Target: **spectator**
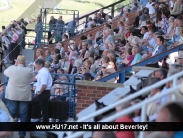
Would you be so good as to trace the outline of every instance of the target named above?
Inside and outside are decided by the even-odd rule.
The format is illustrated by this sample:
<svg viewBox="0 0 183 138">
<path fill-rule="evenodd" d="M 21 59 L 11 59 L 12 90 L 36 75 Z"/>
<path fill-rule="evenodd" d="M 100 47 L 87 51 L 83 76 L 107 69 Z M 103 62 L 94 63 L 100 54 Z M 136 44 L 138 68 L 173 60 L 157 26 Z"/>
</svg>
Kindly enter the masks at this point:
<svg viewBox="0 0 183 138">
<path fill-rule="evenodd" d="M 1 109 L 0 110 L 0 122 L 10 122 L 10 119 L 7 113 Z M 10 131 L 1 131 L 0 133 L 0 137 L 2 138 L 6 137 L 10 137 L 12 134 L 12 132 Z"/>
<path fill-rule="evenodd" d="M 139 52 L 140 52 L 140 51 L 139 47 L 136 46 L 132 48 L 132 54 L 134 57 L 134 58 L 131 64 L 132 65 L 136 64 L 142 57 Z"/>
<path fill-rule="evenodd" d="M 36 34 L 35 43 L 33 49 L 33 51 L 36 47 L 36 46 L 40 47 L 41 46 L 41 42 L 42 36 L 43 26 L 42 21 L 40 17 L 38 17 L 36 27 L 35 25 L 35 30 L 34 30 Z"/>
<path fill-rule="evenodd" d="M 67 31 L 69 32 L 69 36 L 70 38 L 74 36 L 75 34 L 74 35 L 76 27 L 76 23 L 78 20 L 79 19 L 75 19 L 71 21 L 70 21 L 67 26 Z"/>
<path fill-rule="evenodd" d="M 132 131 L 117 131 L 116 134 L 116 138 L 123 138 L 121 137 L 130 138 L 135 138 L 134 132 Z M 129 114 L 127 115 L 117 119 L 115 122 L 134 122 L 132 118 L 132 114 Z M 131 106 L 130 103 L 131 102 L 125 102 L 120 105 L 116 107 L 116 111 L 119 112 Z M 117 99 L 120 100 L 123 98 L 121 97 L 119 98 Z"/>
<path fill-rule="evenodd" d="M 121 64 L 118 65 L 118 70 L 120 70 L 126 67 L 130 66 L 130 65 L 132 62 L 134 58 L 134 55 L 132 55 L 132 48 L 128 48 L 126 57 Z"/>
<path fill-rule="evenodd" d="M 51 34 L 53 35 L 51 37 L 49 41 L 50 42 L 54 41 L 53 40 L 53 38 L 55 42 L 53 43 L 59 43 L 57 42 L 61 41 L 61 35 L 59 31 L 52 30 Z"/>
<path fill-rule="evenodd" d="M 101 25 L 103 22 L 102 18 L 100 13 L 97 13 L 97 19 L 96 17 L 97 24 Z"/>
<path fill-rule="evenodd" d="M 159 99 L 158 103 L 161 104 L 163 104 L 164 103 L 172 100 L 172 97 L 175 95 L 170 94 L 168 95 L 167 95 Z M 172 87 L 173 82 L 171 81 L 169 82 L 167 82 L 165 86 L 161 92 L 162 93 L 166 93 L 168 89 Z M 176 69 L 169 71 L 168 75 L 166 76 L 168 77 L 172 77 L 170 76 L 174 75 L 180 71 L 178 70 L 174 70 Z M 178 98 L 179 97 L 175 98 L 178 99 Z"/>
<path fill-rule="evenodd" d="M 42 114 L 43 118 L 43 122 L 49 122 L 48 104 L 48 102 L 50 98 L 50 92 L 52 84 L 52 78 L 48 70 L 44 66 L 44 60 L 40 59 L 37 59 L 35 62 L 35 68 L 37 72 L 38 70 L 38 74 L 30 81 L 36 81 L 37 79 L 36 92 L 37 96 L 38 94 L 38 101 L 40 105 L 40 107 Z"/>
<path fill-rule="evenodd" d="M 147 107 L 147 112 L 146 112 L 148 117 L 150 118 L 148 119 L 152 121 L 151 117 L 155 114 L 157 109 L 157 105 L 158 101 L 154 101 L 154 102 L 148 104 Z M 161 86 L 156 88 L 155 88 L 150 91 L 149 97 L 151 97 L 157 95 L 162 91 L 163 87 Z M 148 86 L 152 85 L 160 81 L 160 79 L 158 78 L 153 77 L 155 78 L 151 78 L 148 84 Z"/>
<path fill-rule="evenodd" d="M 10 49 L 11 53 L 10 60 L 13 61 L 9 64 L 13 64 L 16 62 L 14 61 L 19 54 L 20 48 L 19 50 L 19 46 L 17 46 L 17 44 L 19 37 L 17 33 L 16 29 L 13 29 L 12 33 L 13 32 L 11 43 Z"/>
<path fill-rule="evenodd" d="M 3 33 L 5 34 L 2 36 L 2 45 L 4 48 L 4 52 L 3 50 L 4 56 L 4 62 L 6 65 L 9 61 L 10 60 L 9 57 L 8 53 L 9 53 L 10 44 L 11 44 L 8 38 L 7 37 L 7 33 Z"/>
<path fill-rule="evenodd" d="M 18 108 L 21 122 L 27 122 L 28 112 L 28 101 L 31 101 L 31 95 L 30 80 L 33 76 L 33 74 L 31 68 L 27 67 L 26 68 L 25 61 L 26 63 L 25 58 L 24 56 L 18 56 L 16 62 L 14 66 L 11 66 L 4 71 L 4 73 L 8 78 L 9 76 L 9 82 L 6 89 L 6 94 L 5 98 L 9 99 L 8 100 L 8 109 L 12 117 L 15 118 L 16 112 Z M 25 137 L 26 133 L 24 131 L 20 131 L 19 134 L 21 138 Z M 20 78 L 20 73 L 22 76 L 21 80 Z"/>
<path fill-rule="evenodd" d="M 137 109 L 134 113 L 133 121 L 136 122 L 141 122 L 141 109 Z M 141 102 L 141 100 L 140 99 L 136 99 L 132 101 L 131 102 L 132 107 L 134 105 Z"/>
<path fill-rule="evenodd" d="M 102 64 L 101 69 L 101 71 L 99 75 L 98 73 L 95 79 L 96 80 L 98 80 L 105 77 L 115 72 L 114 67 L 112 71 L 112 69 L 111 67 L 107 62 L 106 64 Z M 113 78 L 107 81 L 108 82 L 114 83 L 115 81 L 115 79 Z M 113 71 L 114 70 L 114 72 Z"/>
<path fill-rule="evenodd" d="M 49 41 L 52 35 L 51 36 L 51 31 L 55 29 L 57 20 L 53 17 L 55 16 L 51 16 L 50 19 L 49 23 L 49 27 L 48 38 L 49 44 L 52 44 L 52 41 Z"/>
<path fill-rule="evenodd" d="M 176 16 L 180 14 L 181 14 L 181 13 L 183 9 L 183 5 L 182 0 L 177 0 L 174 5 L 173 9 L 170 11 L 171 15 Z"/>
<path fill-rule="evenodd" d="M 87 25 L 87 28 L 90 28 L 91 24 L 93 24 L 93 19 L 90 17 L 89 17 Z"/>
<path fill-rule="evenodd" d="M 177 46 L 181 44 L 183 44 L 183 26 L 179 27 L 178 28 L 178 33 L 180 36 L 180 37 L 179 41 L 170 46 L 172 48 Z"/>
<path fill-rule="evenodd" d="M 46 50 L 45 53 L 45 57 L 46 55 L 45 61 L 51 63 L 53 62 L 53 59 L 52 59 L 50 50 Z"/>
<path fill-rule="evenodd" d="M 164 105 L 159 109 L 157 117 L 156 122 L 183 122 L 182 118 L 183 112 L 182 104 L 178 102 L 170 102 Z M 164 132 L 160 134 L 161 136 L 170 137 L 182 137 L 183 135 L 182 133 L 178 131 L 179 132 Z"/>
<path fill-rule="evenodd" d="M 145 7 L 149 9 L 149 14 L 150 16 L 154 14 L 155 13 L 155 9 L 154 9 L 153 5 L 155 1 L 153 0 L 149 0 L 149 2 L 147 3 Z"/>
<path fill-rule="evenodd" d="M 58 35 L 62 35 L 64 31 L 65 23 L 62 18 L 62 16 L 60 16 L 56 22 L 56 30 L 58 34 Z M 54 30 L 54 29 L 53 28 L 53 30 Z"/>
<path fill-rule="evenodd" d="M 160 69 L 159 69 L 155 71 L 154 72 L 154 77 L 158 78 L 162 80 L 166 78 L 167 76 L 167 70 L 166 70 L 162 68 Z"/>
<path fill-rule="evenodd" d="M 167 11 L 163 11 L 162 14 L 161 28 L 161 30 L 162 30 L 164 34 L 166 34 L 168 29 L 169 25 L 168 19 L 169 15 Z"/>
<path fill-rule="evenodd" d="M 64 41 L 68 39 L 68 35 L 66 34 L 62 34 L 62 41 Z"/>
<path fill-rule="evenodd" d="M 43 50 L 41 49 L 37 49 L 36 54 L 37 59 L 43 59 L 44 60 L 43 54 Z"/>
<path fill-rule="evenodd" d="M 157 45 L 155 49 L 152 54 L 152 56 L 158 55 L 159 54 L 165 51 L 166 50 L 167 50 L 166 46 L 164 44 L 164 38 L 162 36 L 158 36 L 156 40 L 156 43 Z M 159 60 L 156 60 L 149 64 L 146 65 L 149 67 L 155 67 L 159 68 L 159 66 L 158 62 L 162 60 L 161 59 L 157 59 Z"/>
<path fill-rule="evenodd" d="M 107 14 L 103 12 L 103 9 L 100 9 L 99 14 L 100 12 L 102 19 L 103 17 L 104 21 Z"/>
</svg>

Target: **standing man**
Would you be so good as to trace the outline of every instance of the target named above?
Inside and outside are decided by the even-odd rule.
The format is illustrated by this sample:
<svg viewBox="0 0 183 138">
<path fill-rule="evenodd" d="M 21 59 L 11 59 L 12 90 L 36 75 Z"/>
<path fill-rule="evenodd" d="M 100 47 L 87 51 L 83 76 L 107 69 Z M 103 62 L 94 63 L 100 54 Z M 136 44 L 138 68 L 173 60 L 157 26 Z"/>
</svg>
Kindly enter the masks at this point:
<svg viewBox="0 0 183 138">
<path fill-rule="evenodd" d="M 35 62 L 35 68 L 37 72 L 38 70 L 38 74 L 30 81 L 35 81 L 37 80 L 36 88 L 36 92 L 38 95 L 38 100 L 40 104 L 40 108 L 42 112 L 43 122 L 49 122 L 48 108 L 48 104 L 50 97 L 50 92 L 52 84 L 52 78 L 50 74 L 48 69 L 44 67 L 45 61 L 41 59 L 37 59 Z"/>
<path fill-rule="evenodd" d="M 27 121 L 28 109 L 28 101 L 31 101 L 31 95 L 30 80 L 33 76 L 33 74 L 31 68 L 25 66 L 25 57 L 21 55 L 21 56 L 19 55 L 16 60 L 15 65 L 11 66 L 4 71 L 4 73 L 8 78 L 9 76 L 8 86 L 7 84 L 5 98 L 8 99 L 8 109 L 12 117 L 15 118 L 16 112 L 18 108 L 19 110 L 19 114 L 21 122 L 25 122 Z M 26 134 L 26 132 L 25 131 L 21 131 L 19 132 L 20 138 L 24 138 Z"/>
</svg>

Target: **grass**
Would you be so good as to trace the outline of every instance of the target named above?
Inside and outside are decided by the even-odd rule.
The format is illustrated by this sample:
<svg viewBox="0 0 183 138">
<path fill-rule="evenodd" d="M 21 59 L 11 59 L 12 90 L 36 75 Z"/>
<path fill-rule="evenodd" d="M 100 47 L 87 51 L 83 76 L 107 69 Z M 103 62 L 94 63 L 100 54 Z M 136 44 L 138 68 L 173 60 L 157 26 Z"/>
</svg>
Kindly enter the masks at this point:
<svg viewBox="0 0 183 138">
<path fill-rule="evenodd" d="M 34 12 L 34 8 L 36 7 L 32 7 L 32 11 L 29 11 L 25 13 L 26 10 L 34 1 L 38 3 L 36 4 L 39 5 L 43 1 L 47 1 L 45 0 L 11 0 L 11 7 L 9 10 L 2 12 L 0 12 L 0 26 L 5 25 L 6 27 L 9 23 L 10 25 L 10 21 L 18 19 L 22 13 L 24 13 L 24 17 L 22 18 L 28 17 Z M 95 10 L 102 8 L 102 7 L 93 3 L 93 2 L 97 2 L 104 6 L 107 6 L 119 0 L 101 0 L 103 1 L 95 0 L 87 0 L 85 1 L 90 1 L 90 3 L 83 3 L 77 2 L 74 0 L 60 0 L 59 6 L 61 9 L 78 10 L 80 16 Z M 72 19 L 73 17 L 73 15 L 62 15 L 65 22 Z M 33 29 L 35 25 L 35 23 L 31 23 L 33 24 L 29 24 L 27 28 L 29 28 Z M 48 14 L 47 17 L 47 22 L 48 24 L 51 14 Z M 54 14 L 54 17 L 57 19 L 60 15 L 61 14 Z M 33 31 L 30 35 L 33 36 L 35 35 Z M 129 2 L 123 2 L 124 5 Z M 108 12 L 106 9 L 104 12 Z M 131 0 L 126 0 L 129 1 Z M 53 1 L 55 0 L 51 0 Z M 79 0 L 81 1 L 83 0 Z"/>
</svg>

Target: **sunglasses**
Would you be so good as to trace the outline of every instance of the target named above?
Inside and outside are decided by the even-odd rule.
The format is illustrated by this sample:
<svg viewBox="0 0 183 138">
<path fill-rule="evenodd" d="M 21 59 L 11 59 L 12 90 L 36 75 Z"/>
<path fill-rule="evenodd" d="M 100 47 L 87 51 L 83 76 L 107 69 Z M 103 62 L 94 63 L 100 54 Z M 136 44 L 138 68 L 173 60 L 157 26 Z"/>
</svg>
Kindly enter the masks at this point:
<svg viewBox="0 0 183 138">
<path fill-rule="evenodd" d="M 107 68 L 105 67 L 101 67 L 105 69 Z"/>
</svg>

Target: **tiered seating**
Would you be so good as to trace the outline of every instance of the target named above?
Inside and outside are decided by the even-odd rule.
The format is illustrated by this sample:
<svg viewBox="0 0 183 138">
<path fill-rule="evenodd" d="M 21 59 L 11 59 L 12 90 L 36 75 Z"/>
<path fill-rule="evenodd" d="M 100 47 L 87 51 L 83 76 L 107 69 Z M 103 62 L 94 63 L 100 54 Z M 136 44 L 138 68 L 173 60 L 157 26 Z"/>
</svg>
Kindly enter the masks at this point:
<svg viewBox="0 0 183 138">
<path fill-rule="evenodd" d="M 71 39 L 75 41 L 76 45 L 76 46 L 80 44 L 82 41 L 80 38 L 82 35 L 92 34 L 93 38 L 95 36 L 98 31 L 102 31 L 103 29 L 104 24 L 101 25 L 96 27 L 90 30 L 84 32 L 78 35 L 77 35 L 72 38 Z M 132 11 L 134 12 L 130 12 L 128 15 L 129 21 L 131 24 L 135 21 L 136 16 L 137 18 L 138 12 L 136 11 Z M 55 48 L 55 45 L 47 45 L 46 48 L 43 49 L 44 51 L 48 49 L 53 52 Z M 113 23 L 113 27 L 116 28 L 117 28 L 117 24 L 120 19 L 119 16 L 118 18 L 114 19 L 112 23 Z M 66 52 L 69 44 L 69 41 L 70 39 L 67 40 L 63 42 L 63 43 L 65 47 L 65 50 Z"/>
</svg>

